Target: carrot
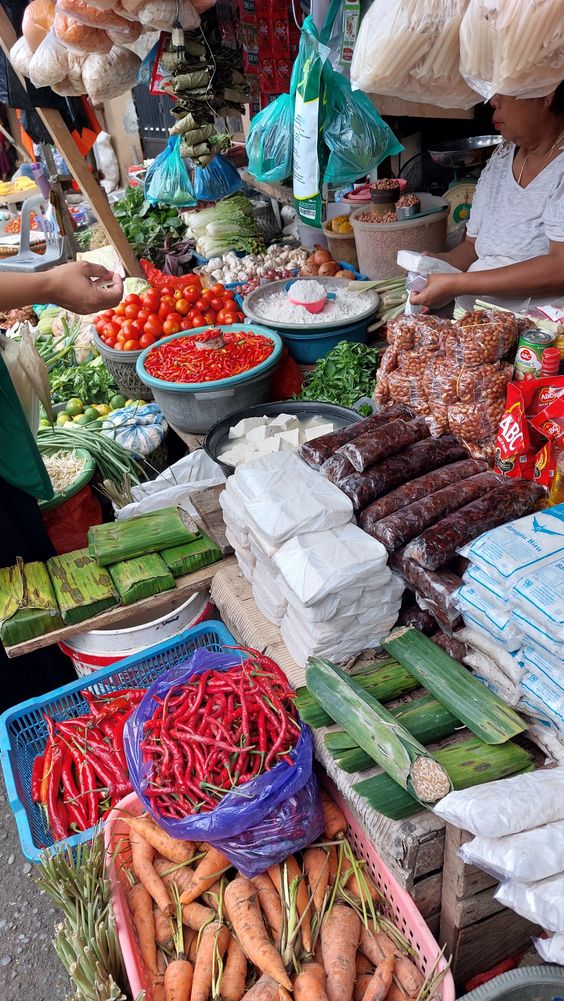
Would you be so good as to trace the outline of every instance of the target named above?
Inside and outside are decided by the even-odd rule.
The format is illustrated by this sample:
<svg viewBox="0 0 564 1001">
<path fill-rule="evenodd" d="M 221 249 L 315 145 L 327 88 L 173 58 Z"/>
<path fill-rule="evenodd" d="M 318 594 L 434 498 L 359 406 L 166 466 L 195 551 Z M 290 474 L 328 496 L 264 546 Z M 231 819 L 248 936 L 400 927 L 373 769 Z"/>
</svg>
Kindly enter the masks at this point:
<svg viewBox="0 0 564 1001">
<path fill-rule="evenodd" d="M 217 911 L 221 895 L 221 885 L 220 881 L 217 881 L 202 894 L 202 898 L 207 906 L 211 908 L 212 910 Z"/>
<path fill-rule="evenodd" d="M 128 895 L 128 901 L 139 943 L 141 954 L 146 968 L 150 974 L 157 974 L 157 953 L 155 931 L 155 923 L 152 899 L 147 889 L 139 882 L 130 888 Z"/>
<path fill-rule="evenodd" d="M 363 1001 L 384 1001 L 391 985 L 394 968 L 395 960 L 393 956 L 388 956 L 379 963 L 368 985 L 365 993 L 363 997 Z"/>
<path fill-rule="evenodd" d="M 276 980 L 265 974 L 263 974 L 250 990 L 244 996 L 242 1001 L 281 1001 L 281 990 L 280 986 Z"/>
<path fill-rule="evenodd" d="M 330 912 L 325 915 L 321 928 L 321 933 L 324 963 L 327 974 L 327 994 L 329 1001 L 352 1001 L 355 977 L 355 958 L 359 942 L 361 922 L 356 913 L 349 907 L 341 903 L 336 903 Z"/>
<path fill-rule="evenodd" d="M 228 884 L 225 891 L 224 900 L 225 909 L 239 941 L 248 959 L 257 966 L 262 973 L 267 973 L 289 990 L 293 989 L 291 981 L 286 972 L 280 955 L 269 939 L 263 921 L 254 886 L 247 880 L 240 876 Z"/>
<path fill-rule="evenodd" d="M 321 790 L 321 802 L 323 813 L 325 832 L 325 836 L 327 840 L 334 840 L 339 835 L 343 833 L 347 830 L 347 823 L 343 813 L 324 790 Z"/>
<path fill-rule="evenodd" d="M 358 950 L 356 958 L 356 976 L 353 994 L 353 1001 L 362 1001 L 363 997 L 374 972 L 373 964 Z"/>
<path fill-rule="evenodd" d="M 190 884 L 182 893 L 180 899 L 182 904 L 188 904 L 195 900 L 206 890 L 214 884 L 216 880 L 231 864 L 225 855 L 212 846 L 208 846 L 206 854 L 192 874 Z"/>
<path fill-rule="evenodd" d="M 188 957 L 191 962 L 195 964 L 198 950 L 199 942 L 199 938 L 198 934 L 194 934 L 190 947 Z"/>
<path fill-rule="evenodd" d="M 171 864 L 165 860 L 157 860 L 154 867 L 167 888 L 172 891 L 172 886 L 175 884 L 181 894 L 182 889 L 188 887 L 192 873 L 183 868 L 170 872 Z M 214 911 L 195 901 L 193 903 L 185 905 L 183 909 L 183 923 L 197 931 L 214 916 Z"/>
<path fill-rule="evenodd" d="M 196 957 L 190 1001 L 208 1001 L 212 988 L 216 964 L 217 952 L 222 958 L 229 944 L 229 930 L 216 919 L 205 927 L 201 935 Z"/>
<path fill-rule="evenodd" d="M 386 1001 L 416 1001 L 415 997 L 409 998 L 403 991 L 393 980 L 387 995 L 386 996 Z"/>
<path fill-rule="evenodd" d="M 174 883 L 177 887 L 180 894 L 187 888 L 192 886 L 193 871 L 188 866 L 183 866 L 176 868 L 170 860 L 159 858 L 154 861 L 154 868 L 168 889 L 171 890 Z"/>
<path fill-rule="evenodd" d="M 367 872 L 363 868 L 361 884 L 360 886 L 356 875 L 353 871 L 347 881 L 346 887 L 348 891 L 360 899 L 366 899 L 367 891 L 372 900 L 376 902 L 380 900 L 380 894 Z"/>
<path fill-rule="evenodd" d="M 306 912 L 301 927 L 302 942 L 306 952 L 310 953 L 312 948 L 311 937 L 311 927 L 310 910 L 308 906 L 309 901 L 302 871 L 294 856 L 289 856 L 283 863 L 269 867 L 268 873 L 279 895 L 283 897 L 283 867 L 286 865 L 288 888 L 296 878 L 299 879 L 296 904 L 299 917 Z"/>
<path fill-rule="evenodd" d="M 153 978 L 151 984 L 153 1001 L 165 1001 L 164 975 L 160 974 Z"/>
<path fill-rule="evenodd" d="M 197 937 L 196 932 L 192 929 L 184 925 L 183 928 L 183 951 L 187 958 L 191 959 L 190 955 L 193 941 Z"/>
<path fill-rule="evenodd" d="M 252 877 L 250 881 L 256 889 L 260 907 L 270 927 L 275 946 L 279 946 L 283 920 L 282 907 L 280 897 L 268 873 L 263 873 Z"/>
<path fill-rule="evenodd" d="M 394 975 L 400 985 L 406 994 L 416 996 L 419 992 L 424 982 L 424 978 L 413 962 L 406 956 L 396 956 L 394 970 Z"/>
<path fill-rule="evenodd" d="M 318 934 L 316 941 L 313 956 L 315 962 L 324 966 L 323 961 L 322 947 L 321 942 L 321 938 Z"/>
<path fill-rule="evenodd" d="M 225 965 L 221 979 L 220 994 L 222 1001 L 240 1001 L 244 994 L 247 974 L 247 960 L 244 952 L 236 939 L 232 935 L 229 940 Z"/>
<path fill-rule="evenodd" d="M 132 864 L 134 872 L 138 879 L 145 887 L 165 915 L 170 915 L 173 911 L 173 907 L 167 888 L 153 866 L 154 848 L 133 830 L 130 836 L 130 841 L 132 852 Z"/>
<path fill-rule="evenodd" d="M 333 886 L 336 880 L 338 871 L 338 865 L 339 859 L 337 849 L 335 845 L 331 845 L 328 855 L 329 859 L 329 885 Z"/>
<path fill-rule="evenodd" d="M 215 917 L 215 912 L 211 909 L 202 905 L 197 902 L 193 902 L 190 904 L 182 906 L 182 919 L 184 924 L 198 932 Z"/>
<path fill-rule="evenodd" d="M 177 863 L 189 862 L 195 851 L 195 845 L 191 842 L 174 839 L 163 830 L 153 819 L 149 814 L 140 816 L 124 818 L 131 828 L 142 837 L 158 852 L 167 859 Z"/>
<path fill-rule="evenodd" d="M 329 855 L 323 848 L 308 848 L 303 853 L 303 861 L 311 895 L 313 899 L 313 906 L 314 910 L 318 915 L 321 914 L 329 879 Z"/>
<path fill-rule="evenodd" d="M 302 966 L 302 970 L 295 979 L 294 984 L 294 997 L 295 1001 L 327 1001 L 327 995 L 325 991 L 325 986 L 326 978 L 324 969 L 320 964 L 314 963 L 306 963 Z"/>
<path fill-rule="evenodd" d="M 155 935 L 158 946 L 167 951 L 171 950 L 173 943 L 172 927 L 170 919 L 155 903 L 154 905 Z"/>
<path fill-rule="evenodd" d="M 170 962 L 167 967 L 164 978 L 165 997 L 165 1001 L 190 1001 L 193 976 L 193 968 L 191 963 L 187 959 L 179 958 Z"/>
</svg>

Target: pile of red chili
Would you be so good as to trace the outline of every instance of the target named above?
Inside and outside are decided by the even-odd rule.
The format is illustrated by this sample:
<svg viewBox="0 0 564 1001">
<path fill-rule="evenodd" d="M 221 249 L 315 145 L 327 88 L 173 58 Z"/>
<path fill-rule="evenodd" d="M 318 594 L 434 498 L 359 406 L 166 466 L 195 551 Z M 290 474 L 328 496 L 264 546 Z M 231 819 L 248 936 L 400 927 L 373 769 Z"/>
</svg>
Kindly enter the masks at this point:
<svg viewBox="0 0 564 1001">
<path fill-rule="evenodd" d="M 82 692 L 91 711 L 78 717 L 56 722 L 45 716 L 49 736 L 44 752 L 34 759 L 32 774 L 32 799 L 45 809 L 51 834 L 55 840 L 62 840 L 74 833 L 87 830 L 105 817 L 115 804 L 132 791 L 127 769 L 123 743 L 123 732 L 126 721 L 145 693 L 145 689 L 118 690 L 104 695 L 95 695 L 87 691 Z"/>
<path fill-rule="evenodd" d="M 195 676 L 187 683 L 171 688 L 164 699 L 154 698 L 158 705 L 154 715 L 145 722 L 145 735 L 141 745 L 144 762 L 151 762 L 144 794 L 150 799 L 154 810 L 163 817 L 180 818 L 188 814 L 213 810 L 226 794 L 272 768 L 281 760 L 294 765 L 290 753 L 295 747 L 300 731 L 294 693 L 288 686 L 285 676 L 275 662 L 254 650 L 244 650 L 248 656 L 243 662 L 223 671 L 207 670 Z"/>
<path fill-rule="evenodd" d="M 266 336 L 245 331 L 218 330 L 211 328 L 200 334 L 178 338 L 165 344 L 154 347 L 149 353 L 145 361 L 145 369 L 153 377 L 164 381 L 182 383 L 201 383 L 229 378 L 251 370 L 266 360 L 274 351 L 274 342 Z M 222 347 L 203 349 L 196 345 L 215 340 L 221 335 L 223 343 Z"/>
</svg>

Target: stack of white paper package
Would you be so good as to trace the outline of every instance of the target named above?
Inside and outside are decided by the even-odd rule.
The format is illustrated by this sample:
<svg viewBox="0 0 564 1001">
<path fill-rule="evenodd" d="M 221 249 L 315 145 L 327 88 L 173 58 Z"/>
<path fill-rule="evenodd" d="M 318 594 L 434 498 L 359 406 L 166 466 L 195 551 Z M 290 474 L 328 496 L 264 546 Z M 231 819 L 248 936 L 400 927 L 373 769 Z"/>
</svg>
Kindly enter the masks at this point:
<svg viewBox="0 0 564 1001">
<path fill-rule="evenodd" d="M 462 845 L 460 854 L 464 861 L 479 867 L 503 881 L 494 896 L 499 902 L 550 933 L 552 937 L 535 940 L 536 948 L 546 962 L 564 965 L 564 768 L 557 767 L 522 774 L 449 794 L 435 806 L 435 812 L 446 821 L 475 835 L 474 839 Z"/>
<path fill-rule="evenodd" d="M 557 760 L 564 759 L 564 505 L 558 505 L 496 528 L 471 543 L 463 552 L 470 562 L 457 597 L 466 627 L 456 635 L 473 649 L 465 659 L 476 673 L 505 700 L 533 717 L 535 735 L 545 739 L 543 744 Z"/>
<path fill-rule="evenodd" d="M 397 621 L 404 583 L 388 569 L 386 549 L 352 523 L 353 509 L 350 500 L 332 483 L 302 462 L 295 453 L 285 451 L 256 458 L 238 467 L 220 498 L 228 540 L 233 547 L 242 573 L 250 582 L 257 607 L 272 622 L 279 625 L 287 649 L 298 664 L 304 666 L 309 656 L 323 656 L 341 663 L 365 649 L 378 645 Z"/>
</svg>

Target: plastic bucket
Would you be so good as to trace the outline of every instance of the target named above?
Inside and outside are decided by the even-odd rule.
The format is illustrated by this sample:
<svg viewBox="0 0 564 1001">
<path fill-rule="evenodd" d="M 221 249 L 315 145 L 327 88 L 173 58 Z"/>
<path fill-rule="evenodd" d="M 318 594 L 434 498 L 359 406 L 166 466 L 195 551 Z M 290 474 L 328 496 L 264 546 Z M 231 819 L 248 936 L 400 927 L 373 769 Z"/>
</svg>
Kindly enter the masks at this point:
<svg viewBox="0 0 564 1001">
<path fill-rule="evenodd" d="M 279 330 L 280 335 L 293 359 L 299 364 L 314 364 L 320 359 L 326 356 L 340 341 L 357 342 L 366 344 L 368 340 L 368 326 L 372 322 L 371 318 L 344 326 L 336 327 L 330 330 L 324 330 L 315 332 L 315 328 L 305 327 L 295 331 L 285 330 Z"/>
<path fill-rule="evenodd" d="M 437 197 L 422 192 L 421 197 L 422 211 L 438 209 L 434 214 L 420 216 L 406 221 L 386 223 L 366 222 L 356 218 L 367 211 L 363 208 L 355 210 L 349 217 L 353 228 L 358 260 L 358 270 L 373 280 L 385 279 L 405 274 L 403 270 L 397 263 L 397 255 L 400 250 L 437 253 L 446 250 L 448 214 L 448 203 Z"/>
<path fill-rule="evenodd" d="M 326 238 L 329 251 L 335 261 L 343 261 L 351 265 L 358 272 L 358 260 L 354 232 L 346 234 L 340 234 L 332 231 L 329 223 L 324 223 L 323 230 Z"/>
<path fill-rule="evenodd" d="M 192 595 L 160 618 L 147 621 L 145 615 L 135 615 L 135 608 L 131 608 L 131 617 L 126 628 L 93 630 L 75 635 L 65 643 L 59 643 L 60 648 L 71 660 L 78 677 L 85 677 L 97 671 L 156 644 L 170 640 L 210 617 L 213 607 L 209 599 L 209 591 L 202 591 Z"/>
</svg>

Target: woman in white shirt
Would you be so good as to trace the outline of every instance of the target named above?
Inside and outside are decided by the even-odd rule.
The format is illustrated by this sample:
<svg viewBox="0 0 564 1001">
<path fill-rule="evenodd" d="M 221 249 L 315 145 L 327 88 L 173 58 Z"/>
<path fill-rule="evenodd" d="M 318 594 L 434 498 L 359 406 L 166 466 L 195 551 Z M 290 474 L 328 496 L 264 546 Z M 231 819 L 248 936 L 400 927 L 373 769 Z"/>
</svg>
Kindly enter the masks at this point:
<svg viewBox="0 0 564 1001">
<path fill-rule="evenodd" d="M 428 284 L 422 292 L 410 294 L 414 303 L 430 307 L 439 307 L 456 297 L 471 296 L 514 305 L 529 299 L 546 302 L 547 297 L 564 294 L 564 82 L 552 94 L 540 99 L 525 99 L 496 95 L 490 102 L 494 109 L 493 124 L 504 140 L 491 157 L 478 182 L 465 237 L 460 245 L 448 253 L 435 255 L 460 270 L 460 274 L 433 274 L 428 276 Z"/>
</svg>

